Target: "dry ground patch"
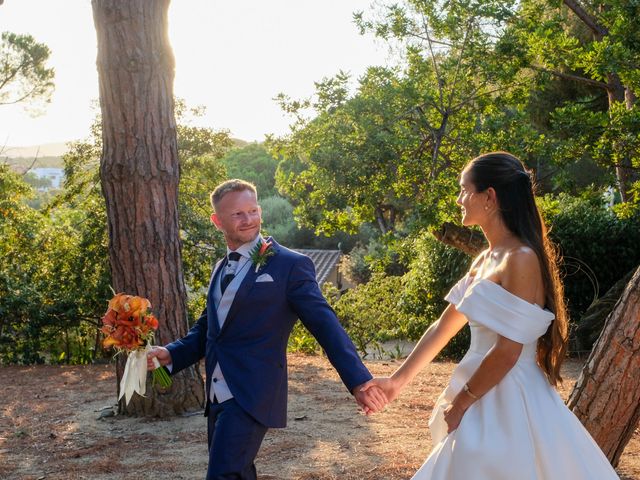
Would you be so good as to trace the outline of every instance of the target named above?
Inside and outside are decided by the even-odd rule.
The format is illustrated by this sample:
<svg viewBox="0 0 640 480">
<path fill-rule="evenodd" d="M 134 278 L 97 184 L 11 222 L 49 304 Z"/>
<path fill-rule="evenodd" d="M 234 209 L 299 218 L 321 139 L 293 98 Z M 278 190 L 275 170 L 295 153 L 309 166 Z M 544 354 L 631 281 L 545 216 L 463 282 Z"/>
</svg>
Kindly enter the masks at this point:
<svg viewBox="0 0 640 480">
<path fill-rule="evenodd" d="M 115 404 L 115 375 L 113 365 L 41 366 L 0 368 L 0 479 L 44 480 L 49 479 L 155 479 L 203 479 L 206 469 L 206 421 L 200 414 L 164 420 L 114 416 L 99 419 L 101 409 Z M 369 417 L 358 414 L 355 405 L 325 358 L 318 356 L 290 355 L 289 427 L 283 430 L 270 430 L 258 457 L 257 463 L 260 480 L 408 480 L 427 455 L 431 447 L 427 426 L 428 417 L 434 401 L 445 385 L 454 367 L 452 363 L 436 363 L 425 370 L 402 396 L 382 414 Z M 618 471 L 624 480 L 640 479 L 640 432 L 636 431 L 622 458 Z M 565 369 L 566 382 L 560 393 L 566 398 L 579 372 L 580 362 L 569 361 Z M 398 364 L 393 361 L 366 361 L 367 365 L 375 375 L 389 375 Z"/>
</svg>

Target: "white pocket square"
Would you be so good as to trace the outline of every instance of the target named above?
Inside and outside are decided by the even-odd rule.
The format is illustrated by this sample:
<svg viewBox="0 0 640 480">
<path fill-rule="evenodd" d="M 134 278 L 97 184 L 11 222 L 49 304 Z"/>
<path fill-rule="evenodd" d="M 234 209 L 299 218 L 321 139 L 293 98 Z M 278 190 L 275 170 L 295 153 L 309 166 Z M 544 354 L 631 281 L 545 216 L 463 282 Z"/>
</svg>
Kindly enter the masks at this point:
<svg viewBox="0 0 640 480">
<path fill-rule="evenodd" d="M 255 281 L 256 283 L 259 282 L 273 282 L 274 280 L 269 274 L 265 273 L 258 276 Z"/>
</svg>

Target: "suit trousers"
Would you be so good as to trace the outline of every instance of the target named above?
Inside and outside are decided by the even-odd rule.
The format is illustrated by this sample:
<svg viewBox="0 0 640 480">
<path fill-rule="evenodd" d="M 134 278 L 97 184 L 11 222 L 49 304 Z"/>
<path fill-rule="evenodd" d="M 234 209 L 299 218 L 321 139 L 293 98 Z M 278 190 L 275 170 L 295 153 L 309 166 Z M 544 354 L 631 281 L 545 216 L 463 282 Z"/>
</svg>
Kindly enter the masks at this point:
<svg viewBox="0 0 640 480">
<path fill-rule="evenodd" d="M 241 408 L 233 398 L 224 402 L 211 404 L 208 419 L 208 432 L 209 462 L 206 480 L 256 480 L 257 476 L 254 461 L 268 428 L 258 422 Z"/>
</svg>

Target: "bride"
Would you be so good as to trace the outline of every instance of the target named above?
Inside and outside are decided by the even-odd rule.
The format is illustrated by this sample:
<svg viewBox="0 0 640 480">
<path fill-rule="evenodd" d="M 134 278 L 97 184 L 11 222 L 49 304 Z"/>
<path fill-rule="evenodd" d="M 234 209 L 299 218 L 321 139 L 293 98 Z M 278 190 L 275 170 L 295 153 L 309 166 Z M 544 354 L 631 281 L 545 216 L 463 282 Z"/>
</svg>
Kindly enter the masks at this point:
<svg viewBox="0 0 640 480">
<path fill-rule="evenodd" d="M 565 405 L 553 387 L 561 380 L 560 367 L 565 355 L 567 339 L 567 316 L 555 253 L 535 203 L 531 177 L 517 158 L 507 152 L 494 152 L 477 157 L 466 166 L 460 177 L 460 193 L 456 201 L 461 208 L 463 225 L 480 225 L 490 246 L 476 258 L 469 272 L 451 290 L 445 298 L 450 304 L 437 322 L 430 326 L 407 359 L 390 378 L 375 379 L 391 402 L 427 363 L 431 362 L 453 336 L 468 322 L 471 328 L 471 347 L 455 370 L 449 384 L 437 401 L 429 423 L 435 447 L 413 480 L 552 480 L 615 479 L 619 478 L 602 452 L 579 421 Z"/>
</svg>

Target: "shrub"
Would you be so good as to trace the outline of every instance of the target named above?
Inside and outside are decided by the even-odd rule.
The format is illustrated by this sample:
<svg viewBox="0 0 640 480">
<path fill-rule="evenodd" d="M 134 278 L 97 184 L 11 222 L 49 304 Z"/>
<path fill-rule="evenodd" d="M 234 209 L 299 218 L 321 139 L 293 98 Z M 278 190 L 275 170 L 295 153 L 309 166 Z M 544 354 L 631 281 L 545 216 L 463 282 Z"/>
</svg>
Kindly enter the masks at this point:
<svg viewBox="0 0 640 480">
<path fill-rule="evenodd" d="M 359 351 L 365 355 L 380 342 L 392 338 L 399 338 L 402 327 L 408 322 L 398 303 L 398 294 L 403 288 L 403 278 L 398 276 L 386 276 L 381 273 L 374 273 L 371 279 L 368 283 L 358 285 L 341 296 L 336 300 L 336 296 L 328 296 L 340 320 Z"/>
<path fill-rule="evenodd" d="M 383 272 L 374 272 L 368 282 L 357 286 L 338 298 L 329 295 L 330 301 L 336 312 L 359 351 L 364 354 L 383 341 L 394 339 L 418 340 L 429 326 L 438 319 L 447 304 L 443 298 L 454 283 L 464 275 L 469 266 L 471 259 L 462 253 L 437 241 L 428 233 L 417 238 L 404 242 L 402 247 L 397 248 L 398 255 L 404 258 L 411 252 L 410 270 L 402 276 L 387 275 Z M 468 328 L 459 333 L 441 353 L 441 357 L 459 359 L 466 352 L 469 342 Z"/>
<path fill-rule="evenodd" d="M 615 282 L 640 263 L 640 214 L 625 218 L 618 218 L 613 211 L 606 207 L 600 195 L 591 193 L 578 198 L 563 194 L 557 196 L 547 195 L 540 202 L 544 217 L 551 228 L 550 235 L 551 239 L 558 244 L 563 258 L 563 271 L 565 292 L 572 321 L 576 322 L 596 298 L 604 294 Z"/>
<path fill-rule="evenodd" d="M 367 283 L 374 272 L 381 273 L 391 276 L 399 276 L 404 274 L 407 270 L 406 265 L 403 259 L 403 242 L 390 235 L 379 238 L 372 238 L 366 246 L 358 245 L 354 247 L 345 259 L 343 263 L 342 272 L 347 280 L 354 284 Z"/>
<path fill-rule="evenodd" d="M 399 293 L 399 305 L 407 320 L 406 324 L 402 325 L 399 333 L 405 338 L 415 340 L 419 339 L 426 329 L 437 320 L 446 307 L 448 303 L 443 299 L 450 289 L 468 270 L 472 259 L 465 254 L 436 240 L 431 234 L 425 233 L 409 242 L 407 246 L 411 248 L 414 254 L 409 266 L 409 270 L 404 276 L 404 288 Z M 460 359 L 468 349 L 469 343 L 469 330 L 466 326 L 441 352 L 440 357 L 456 359 Z"/>
</svg>

